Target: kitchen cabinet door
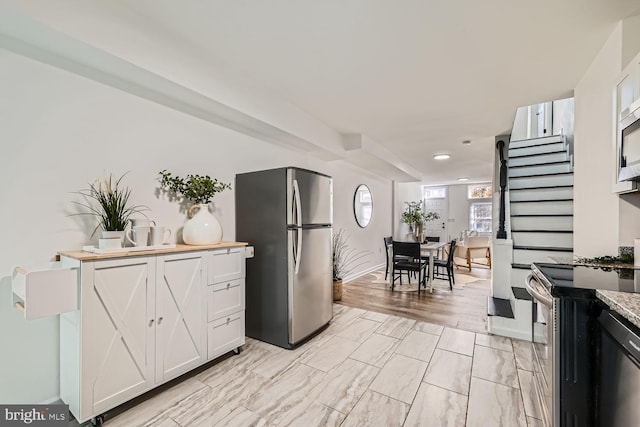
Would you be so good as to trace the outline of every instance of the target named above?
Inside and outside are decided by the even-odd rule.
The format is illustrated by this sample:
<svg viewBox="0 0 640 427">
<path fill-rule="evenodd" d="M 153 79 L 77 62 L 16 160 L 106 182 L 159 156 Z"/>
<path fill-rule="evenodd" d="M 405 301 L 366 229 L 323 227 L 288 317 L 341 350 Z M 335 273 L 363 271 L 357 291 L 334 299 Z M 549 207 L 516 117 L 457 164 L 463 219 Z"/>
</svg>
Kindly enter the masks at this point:
<svg viewBox="0 0 640 427">
<path fill-rule="evenodd" d="M 193 369 L 206 361 L 206 330 L 207 318 L 206 307 L 207 299 L 205 295 L 206 283 L 204 273 L 205 252 L 190 252 L 181 254 L 157 256 L 156 294 L 156 381 L 160 383 Z"/>
<path fill-rule="evenodd" d="M 144 392 L 154 385 L 155 320 L 155 257 L 135 257 L 133 258 L 91 262 L 84 263 L 82 267 L 82 345 L 81 394 L 83 413 L 98 414 Z"/>
</svg>

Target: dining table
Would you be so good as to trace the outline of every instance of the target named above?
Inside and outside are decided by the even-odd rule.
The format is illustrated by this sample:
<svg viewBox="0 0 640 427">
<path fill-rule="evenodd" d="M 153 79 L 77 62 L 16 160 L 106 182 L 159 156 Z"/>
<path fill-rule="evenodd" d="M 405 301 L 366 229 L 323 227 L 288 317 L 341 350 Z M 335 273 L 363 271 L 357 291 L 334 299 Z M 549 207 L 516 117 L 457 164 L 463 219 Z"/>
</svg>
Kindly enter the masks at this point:
<svg viewBox="0 0 640 427">
<path fill-rule="evenodd" d="M 439 254 L 437 253 L 449 244 L 449 242 L 427 242 L 420 245 L 421 254 L 429 256 L 427 281 L 430 293 L 433 293 L 433 284 L 434 262 L 434 258 Z M 389 260 L 388 265 L 389 271 L 386 272 L 389 276 L 392 283 L 393 281 L 393 244 L 390 244 L 388 248 Z"/>
</svg>

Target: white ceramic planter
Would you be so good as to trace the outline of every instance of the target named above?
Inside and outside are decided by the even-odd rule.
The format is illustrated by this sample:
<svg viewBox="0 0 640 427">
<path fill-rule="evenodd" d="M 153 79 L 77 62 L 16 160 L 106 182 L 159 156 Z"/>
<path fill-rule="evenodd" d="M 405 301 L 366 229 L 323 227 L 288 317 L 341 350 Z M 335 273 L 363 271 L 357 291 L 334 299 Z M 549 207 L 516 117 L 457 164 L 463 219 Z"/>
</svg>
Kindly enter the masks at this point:
<svg viewBox="0 0 640 427">
<path fill-rule="evenodd" d="M 191 206 L 188 211 L 188 219 L 183 228 L 183 239 L 185 244 L 192 245 L 199 245 L 216 244 L 221 242 L 223 234 L 222 228 L 216 217 L 210 213 L 208 204 L 200 204 Z"/>
<path fill-rule="evenodd" d="M 124 242 L 124 238 L 125 232 L 123 231 L 102 231 L 102 239 L 99 239 L 99 248 L 107 248 L 122 247 Z M 119 241 L 119 246 L 112 242 L 115 240 Z M 111 242 L 100 242 L 103 240 L 113 240 Z"/>
</svg>

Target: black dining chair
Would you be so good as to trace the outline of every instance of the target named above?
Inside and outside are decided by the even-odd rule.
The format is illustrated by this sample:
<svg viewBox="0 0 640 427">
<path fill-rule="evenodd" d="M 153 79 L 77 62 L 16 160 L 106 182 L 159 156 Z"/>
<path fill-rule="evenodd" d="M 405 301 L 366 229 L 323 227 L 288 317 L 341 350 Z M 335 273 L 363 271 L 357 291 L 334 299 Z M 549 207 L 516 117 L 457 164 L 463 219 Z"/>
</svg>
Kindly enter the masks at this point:
<svg viewBox="0 0 640 427">
<path fill-rule="evenodd" d="M 420 258 L 420 242 L 400 242 L 394 241 L 392 245 L 394 258 L 392 265 L 391 290 L 394 289 L 396 279 L 399 278 L 402 285 L 402 272 L 407 272 L 408 276 L 411 272 L 418 274 L 418 293 L 420 293 L 421 286 L 426 286 L 427 267 L 428 263 Z"/>
<path fill-rule="evenodd" d="M 424 242 L 425 243 L 436 243 L 440 242 L 440 237 L 438 236 L 426 236 Z M 423 255 L 420 257 L 424 260 L 429 261 L 430 255 Z M 434 255 L 434 260 L 438 259 L 438 255 Z"/>
<path fill-rule="evenodd" d="M 386 257 L 385 279 L 386 280 L 388 276 L 389 268 L 389 247 L 392 243 L 393 241 L 392 236 L 388 236 L 390 237 L 385 237 L 383 238 Z"/>
<path fill-rule="evenodd" d="M 444 259 L 434 259 L 434 268 L 433 277 L 441 279 L 448 279 L 451 291 L 452 289 L 452 284 L 455 284 L 455 280 L 453 266 L 454 268 L 454 262 L 453 262 L 456 243 L 455 239 L 450 242 L 449 249 L 446 260 Z M 439 268 L 444 268 L 446 272 L 441 272 Z"/>
<path fill-rule="evenodd" d="M 389 251 L 392 250 L 391 246 L 393 242 L 393 240 L 392 236 L 388 236 L 390 237 L 385 237 L 383 238 L 386 257 L 386 259 L 385 280 L 387 280 L 389 270 L 389 260 L 390 256 Z M 408 258 L 407 257 L 398 255 L 399 256 L 394 256 L 395 259 L 400 260 L 408 260 Z M 408 279 L 410 280 L 409 276 Z M 408 272 L 407 275 L 409 274 Z"/>
</svg>

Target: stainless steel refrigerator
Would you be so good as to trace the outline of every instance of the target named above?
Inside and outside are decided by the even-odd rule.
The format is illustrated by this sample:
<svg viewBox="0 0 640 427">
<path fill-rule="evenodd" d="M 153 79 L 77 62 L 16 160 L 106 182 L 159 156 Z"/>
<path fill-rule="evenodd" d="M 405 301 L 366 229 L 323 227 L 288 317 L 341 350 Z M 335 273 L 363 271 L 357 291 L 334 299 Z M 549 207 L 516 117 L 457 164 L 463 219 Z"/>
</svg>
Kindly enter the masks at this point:
<svg viewBox="0 0 640 427">
<path fill-rule="evenodd" d="M 332 221 L 333 213 L 332 178 L 326 175 L 298 168 L 289 167 L 236 175 L 235 187 L 236 223 L 236 240 L 248 242 L 255 247 L 255 257 L 247 261 L 246 288 L 246 335 L 285 348 L 292 348 L 318 331 L 332 319 Z"/>
</svg>

